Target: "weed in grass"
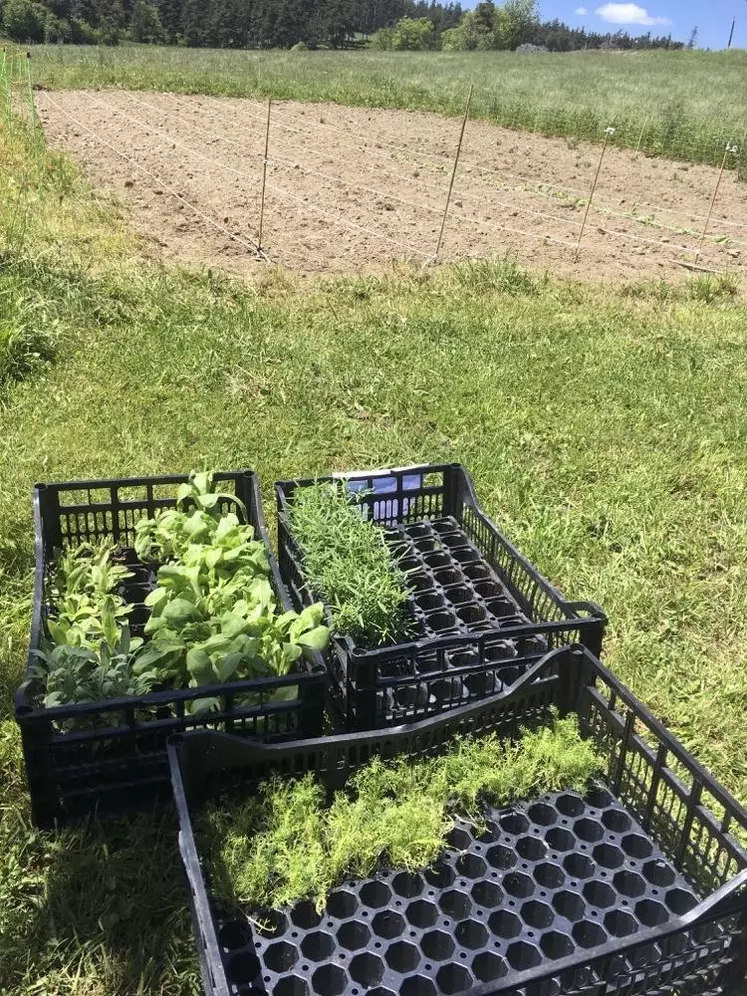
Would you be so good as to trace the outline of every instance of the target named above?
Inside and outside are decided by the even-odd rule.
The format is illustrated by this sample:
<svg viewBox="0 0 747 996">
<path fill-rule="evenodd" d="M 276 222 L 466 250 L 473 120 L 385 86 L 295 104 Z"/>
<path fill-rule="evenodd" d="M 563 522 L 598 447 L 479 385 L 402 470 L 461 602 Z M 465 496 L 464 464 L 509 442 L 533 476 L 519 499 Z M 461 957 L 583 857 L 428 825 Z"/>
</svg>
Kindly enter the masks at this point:
<svg viewBox="0 0 747 996">
<path fill-rule="evenodd" d="M 487 260 L 476 260 L 469 263 L 456 264 L 453 269 L 454 279 L 465 291 L 470 290 L 475 293 L 498 292 L 514 296 L 530 295 L 534 296 L 539 293 L 542 284 L 510 258 L 506 258 L 502 266 L 496 267 L 495 263 Z"/>
<path fill-rule="evenodd" d="M 707 274 L 691 278 L 686 285 L 686 293 L 690 299 L 702 301 L 708 304 L 721 300 L 733 298 L 738 292 L 739 286 L 738 279 L 733 275 L 724 273 L 712 276 Z"/>
<path fill-rule="evenodd" d="M 503 743 L 494 734 L 481 739 L 457 738 L 443 756 L 415 761 L 405 758 L 386 763 L 376 758 L 352 776 L 345 791 L 337 792 L 327 806 L 324 789 L 310 774 L 294 781 L 276 779 L 263 785 L 244 805 L 209 809 L 202 820 L 201 832 L 208 848 L 215 888 L 224 898 L 259 908 L 280 908 L 309 897 L 322 909 L 328 892 L 346 878 L 369 876 L 380 866 L 412 870 L 426 867 L 437 858 L 458 813 L 477 821 L 484 806 L 502 806 L 568 788 L 582 793 L 591 778 L 602 773 L 603 764 L 590 743 L 579 737 L 576 717 L 568 717 L 538 730 L 524 733 L 516 743 Z"/>
<path fill-rule="evenodd" d="M 396 556 L 387 544 L 380 528 L 362 515 L 363 508 L 355 496 L 349 494 L 344 482 L 323 482 L 294 489 L 287 513 L 292 534 L 302 553 L 305 573 L 311 590 L 330 607 L 335 631 L 352 639 L 359 647 L 370 648 L 402 640 L 411 633 L 412 623 L 406 612 L 408 596 L 405 574 L 397 567 Z"/>
<path fill-rule="evenodd" d="M 11 382 L 21 380 L 31 374 L 42 365 L 55 359 L 57 352 L 57 344 L 54 329 L 35 328 L 29 325 L 19 313 L 3 315 L 5 301 L 0 295 L 0 390 Z"/>
<path fill-rule="evenodd" d="M 709 304 L 732 301 L 739 293 L 740 286 L 738 278 L 731 274 L 723 273 L 714 275 L 706 274 L 690 277 L 682 285 L 674 286 L 663 280 L 642 281 L 625 285 L 621 288 L 622 295 L 626 297 L 651 300 L 661 304 L 677 301 L 699 301 Z"/>
</svg>

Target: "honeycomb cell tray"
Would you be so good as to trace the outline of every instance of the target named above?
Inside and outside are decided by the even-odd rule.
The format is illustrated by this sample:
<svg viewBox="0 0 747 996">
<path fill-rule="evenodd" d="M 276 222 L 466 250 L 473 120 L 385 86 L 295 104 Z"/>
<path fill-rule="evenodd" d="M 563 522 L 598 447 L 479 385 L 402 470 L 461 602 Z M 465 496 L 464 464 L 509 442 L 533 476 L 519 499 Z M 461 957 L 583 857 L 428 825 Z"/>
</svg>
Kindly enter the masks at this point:
<svg viewBox="0 0 747 996">
<path fill-rule="evenodd" d="M 388 528 L 385 537 L 401 568 L 407 575 L 407 584 L 412 594 L 413 613 L 420 637 L 437 637 L 462 633 L 468 634 L 525 625 L 531 621 L 521 608 L 517 599 L 462 530 L 455 518 L 450 517 Z"/>
<path fill-rule="evenodd" d="M 739 841 L 747 837 L 747 814 L 585 647 L 557 649 L 529 668 L 509 691 L 402 728 L 264 746 L 218 733 L 188 733 L 169 742 L 169 763 L 180 828 L 180 850 L 187 877 L 206 996 L 433 996 L 457 993 L 519 993 L 525 996 L 663 996 L 731 992 L 747 968 L 747 854 Z M 298 777 L 310 771 L 330 792 L 344 787 L 349 776 L 373 757 L 432 756 L 461 735 L 515 738 L 522 729 L 552 723 L 555 713 L 576 716 L 581 736 L 591 739 L 606 765 L 606 775 L 583 794 L 567 791 L 484 814 L 479 821 L 457 823 L 438 862 L 423 871 L 388 869 L 365 881 L 346 881 L 330 893 L 323 911 L 304 900 L 288 910 L 228 909 L 213 892 L 192 822 L 206 802 L 247 797 L 267 777 Z"/>
<path fill-rule="evenodd" d="M 385 536 L 407 578 L 407 583 L 412 594 L 410 608 L 418 640 L 429 641 L 415 654 L 390 654 L 379 662 L 375 710 L 381 725 L 394 725 L 502 691 L 524 674 L 529 664 L 551 650 L 552 633 L 536 628 L 511 591 L 467 537 L 453 516 L 386 529 Z M 484 634 L 482 641 L 469 639 Z"/>
<path fill-rule="evenodd" d="M 411 722 L 493 694 L 522 674 L 521 662 L 535 660 L 550 649 L 572 642 L 583 643 L 598 655 L 607 619 L 594 602 L 568 602 L 506 538 L 480 507 L 470 476 L 462 465 L 450 464 L 336 475 L 359 500 L 362 516 L 380 526 L 407 579 L 414 633 L 409 641 L 374 649 L 358 648 L 346 634 L 337 634 L 327 660 L 345 729 L 362 730 Z M 305 574 L 303 552 L 294 539 L 291 510 L 295 491 L 315 482 L 309 480 L 277 482 L 279 567 L 296 607 L 319 600 Z"/>
<path fill-rule="evenodd" d="M 435 865 L 423 872 L 391 871 L 364 882 L 350 882 L 332 892 L 321 915 L 308 901 L 282 912 L 248 911 L 248 918 L 219 921 L 218 938 L 229 984 L 239 993 L 263 991 L 278 996 L 363 996 L 433 996 L 466 992 L 476 985 L 504 980 L 549 961 L 565 958 L 664 923 L 693 909 L 699 901 L 692 887 L 606 789 L 599 787 L 584 798 L 571 792 L 547 797 L 525 808 L 491 812 L 481 829 L 460 821 L 449 837 L 449 847 Z M 646 950 L 632 958 L 627 970 L 646 963 Z M 652 945 L 651 960 L 661 956 L 661 946 Z"/>
</svg>

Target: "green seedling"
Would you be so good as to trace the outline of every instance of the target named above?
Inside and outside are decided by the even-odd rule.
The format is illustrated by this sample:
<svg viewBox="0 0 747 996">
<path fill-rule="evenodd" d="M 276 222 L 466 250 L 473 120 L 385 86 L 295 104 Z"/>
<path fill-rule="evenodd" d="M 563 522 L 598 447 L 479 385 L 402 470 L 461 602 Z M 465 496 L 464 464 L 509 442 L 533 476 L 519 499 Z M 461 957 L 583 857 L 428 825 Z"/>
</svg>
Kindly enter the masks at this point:
<svg viewBox="0 0 747 996">
<path fill-rule="evenodd" d="M 221 505 L 230 503 L 240 511 L 245 523 L 247 516 L 246 506 L 234 495 L 212 491 L 212 474 L 191 472 L 189 481 L 179 486 L 175 508 L 159 510 L 152 519 L 140 519 L 136 525 L 135 550 L 140 559 L 146 562 L 162 562 L 183 557 L 191 544 L 205 544 L 214 540 L 220 528 L 218 539 L 225 541 L 233 526 L 233 535 L 227 538 L 230 546 L 255 543 L 255 554 L 266 556 L 262 542 L 255 540 L 252 526 L 240 523 L 236 515 L 222 515 Z"/>
<path fill-rule="evenodd" d="M 502 807 L 562 790 L 584 791 L 592 778 L 603 773 L 604 766 L 590 742 L 580 737 L 575 717 L 567 717 L 539 730 L 525 733 L 515 742 L 499 740 L 495 734 L 483 738 L 457 737 L 443 755 L 414 761 L 404 757 L 387 763 L 377 757 L 351 777 L 345 789 L 335 793 L 330 803 L 323 786 L 310 774 L 298 780 L 275 779 L 262 785 L 245 803 L 237 807 L 214 806 L 203 816 L 201 831 L 207 845 L 211 872 L 216 891 L 228 900 L 256 908 L 280 908 L 308 898 L 323 910 L 328 892 L 349 877 L 369 877 L 382 867 L 422 869 L 437 859 L 458 815 L 480 824 L 487 807 Z"/>
<path fill-rule="evenodd" d="M 133 668 L 133 655 L 143 641 L 130 638 L 129 628 L 126 624 L 121 630 L 109 631 L 112 642 L 104 640 L 96 651 L 86 647 L 65 644 L 51 645 L 35 653 L 36 660 L 32 667 L 32 676 L 41 679 L 45 684 L 44 706 L 50 708 L 61 705 L 86 703 L 109 700 L 122 697 L 141 696 L 152 690 L 154 679 L 153 673 L 136 674 Z"/>
<path fill-rule="evenodd" d="M 329 606 L 335 632 L 349 637 L 362 648 L 373 648 L 406 639 L 412 633 L 412 622 L 406 611 L 408 596 L 405 573 L 398 566 L 395 554 L 388 547 L 381 529 L 363 516 L 358 497 L 349 493 L 344 482 L 323 482 L 294 490 L 288 513 L 290 529 L 303 554 L 304 568 L 310 589 Z"/>
<path fill-rule="evenodd" d="M 152 612 L 145 627 L 146 642 L 126 639 L 122 625 L 131 608 L 113 590 L 132 573 L 112 560 L 116 547 L 109 541 L 64 552 L 59 561 L 56 584 L 51 592 L 57 613 L 46 623 L 52 646 L 40 653 L 41 673 L 46 679 L 47 704 L 90 700 L 97 688 L 106 688 L 117 694 L 142 694 L 151 687 L 194 688 L 260 677 L 287 675 L 302 656 L 326 649 L 329 638 L 321 604 L 296 612 L 279 613 L 269 576 L 270 567 L 265 544 L 234 512 L 220 512 L 231 501 L 245 519 L 248 511 L 235 496 L 211 491 L 212 474 L 195 472 L 179 489 L 176 508 L 164 510 L 136 524 L 136 551 L 143 561 L 160 561 L 157 586 L 145 599 Z M 206 696 L 187 705 L 193 713 L 217 707 L 218 699 Z M 295 699 L 298 686 L 288 686 L 275 690 L 275 699 Z M 241 701 L 258 699 L 249 693 Z"/>
<path fill-rule="evenodd" d="M 149 640 L 136 660 L 135 669 L 139 675 L 155 670 L 161 681 L 178 688 L 197 687 L 264 676 L 287 675 L 303 653 L 326 649 L 330 632 L 322 623 L 322 605 L 311 606 L 300 615 L 291 611 L 280 616 L 269 579 L 270 567 L 264 543 L 254 537 L 253 527 L 240 521 L 234 512 L 221 513 L 220 506 L 232 501 L 246 519 L 246 508 L 231 495 L 211 492 L 212 474 L 192 474 L 188 483 L 180 486 L 176 508 L 159 512 L 153 519 L 143 520 L 136 526 L 136 551 L 143 560 L 165 559 L 158 571 L 158 587 L 145 599 L 152 612 L 144 631 Z M 218 704 L 212 697 L 193 702 L 192 709 L 199 712 Z M 278 689 L 275 698 L 295 697 L 296 687 Z"/>
<path fill-rule="evenodd" d="M 88 649 L 95 652 L 104 641 L 111 645 L 118 641 L 118 630 L 132 610 L 115 591 L 120 584 L 133 574 L 125 566 L 114 561 L 116 545 L 111 539 L 104 539 L 95 544 L 83 544 L 63 550 L 59 556 L 49 595 L 56 612 L 47 619 L 47 631 L 54 644 Z"/>
</svg>

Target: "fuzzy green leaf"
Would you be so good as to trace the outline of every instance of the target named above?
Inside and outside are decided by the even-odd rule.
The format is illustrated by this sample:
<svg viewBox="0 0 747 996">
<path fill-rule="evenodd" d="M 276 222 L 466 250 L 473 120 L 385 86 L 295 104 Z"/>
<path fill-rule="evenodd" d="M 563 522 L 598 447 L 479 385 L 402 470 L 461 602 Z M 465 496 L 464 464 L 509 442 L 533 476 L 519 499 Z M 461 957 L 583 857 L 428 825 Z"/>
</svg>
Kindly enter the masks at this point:
<svg viewBox="0 0 747 996">
<path fill-rule="evenodd" d="M 317 626 L 310 631 L 299 636 L 297 640 L 298 644 L 309 649 L 322 652 L 326 650 L 329 644 L 330 633 L 328 627 L 324 626 Z"/>
<path fill-rule="evenodd" d="M 198 679 L 207 674 L 212 676 L 213 672 L 212 663 L 208 653 L 201 649 L 194 648 L 189 650 L 186 656 L 186 667 L 192 677 Z"/>
</svg>

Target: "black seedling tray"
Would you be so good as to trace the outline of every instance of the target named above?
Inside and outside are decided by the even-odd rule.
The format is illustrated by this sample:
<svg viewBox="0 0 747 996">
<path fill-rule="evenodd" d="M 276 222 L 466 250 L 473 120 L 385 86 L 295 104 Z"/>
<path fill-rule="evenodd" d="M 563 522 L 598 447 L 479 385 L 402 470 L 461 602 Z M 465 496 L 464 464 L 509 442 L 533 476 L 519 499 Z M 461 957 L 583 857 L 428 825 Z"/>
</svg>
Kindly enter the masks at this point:
<svg viewBox="0 0 747 996">
<path fill-rule="evenodd" d="M 568 602 L 509 542 L 480 507 L 469 473 L 459 463 L 336 475 L 318 480 L 344 479 L 350 491 L 359 495 L 363 514 L 381 526 L 407 577 L 412 596 L 408 604 L 416 633 L 411 641 L 372 650 L 361 649 L 343 634 L 334 637 L 327 660 L 337 701 L 347 730 L 364 730 L 412 722 L 494 693 L 518 679 L 530 663 L 557 646 L 577 642 L 599 655 L 607 619 L 600 607 L 590 602 Z M 280 572 L 296 607 L 320 600 L 306 579 L 302 552 L 295 541 L 288 516 L 295 489 L 314 483 L 312 480 L 276 482 Z"/>
<path fill-rule="evenodd" d="M 747 832 L 747 814 L 585 647 L 558 649 L 539 662 L 508 692 L 399 729 L 273 746 L 254 745 L 220 734 L 188 734 L 169 743 L 172 780 L 180 824 L 180 849 L 187 874 L 206 996 L 373 996 L 436 996 L 455 993 L 553 996 L 671 994 L 690 996 L 733 991 L 747 967 L 747 854 L 736 838 Z M 435 754 L 457 734 L 516 736 L 522 726 L 536 727 L 552 721 L 550 709 L 577 715 L 581 732 L 607 761 L 607 777 L 582 796 L 568 791 L 488 813 L 483 826 L 458 823 L 437 863 L 423 871 L 388 869 L 367 880 L 346 882 L 331 893 L 321 914 L 307 900 L 284 910 L 243 909 L 240 914 L 213 897 L 192 820 L 207 800 L 240 801 L 268 776 L 295 777 L 312 770 L 330 791 L 342 787 L 352 772 L 375 756 Z"/>
<path fill-rule="evenodd" d="M 134 608 L 130 618 L 133 635 L 140 634 L 149 614 L 142 602 L 156 582 L 153 567 L 139 563 L 133 548 L 135 523 L 162 508 L 174 507 L 178 485 L 188 480 L 184 475 L 35 485 L 33 493 L 36 553 L 35 589 L 27 676 L 15 695 L 15 714 L 21 730 L 34 823 L 42 827 L 96 810 L 102 814 L 115 814 L 128 808 L 143 807 L 170 790 L 165 744 L 171 735 L 193 728 L 216 728 L 269 742 L 321 735 L 327 679 L 321 656 L 295 674 L 178 691 L 165 689 L 145 696 L 50 708 L 42 707 L 43 683 L 31 675 L 34 651 L 40 648 L 49 607 L 45 602 L 46 584 L 56 549 L 108 537 L 114 538 L 134 576 L 123 583 L 120 593 Z M 256 535 L 265 542 L 271 570 L 270 580 L 282 610 L 292 607 L 272 553 L 264 522 L 257 478 L 253 471 L 215 473 L 214 482 L 243 502 Z M 208 696 L 219 698 L 220 708 L 197 718 L 185 711 L 191 701 Z M 275 700 L 279 689 L 298 687 L 297 697 L 284 701 Z M 237 504 L 225 501 L 223 511 L 241 512 Z M 255 704 L 246 705 L 246 694 L 252 694 Z"/>
<path fill-rule="evenodd" d="M 477 547 L 471 543 L 455 518 L 450 516 L 430 521 L 424 521 L 386 529 L 385 537 L 402 570 L 407 573 L 408 585 L 412 592 L 412 611 L 419 638 L 436 638 L 447 635 L 472 634 L 527 625 L 531 620 L 522 611 L 516 598 L 486 562 Z"/>
</svg>

